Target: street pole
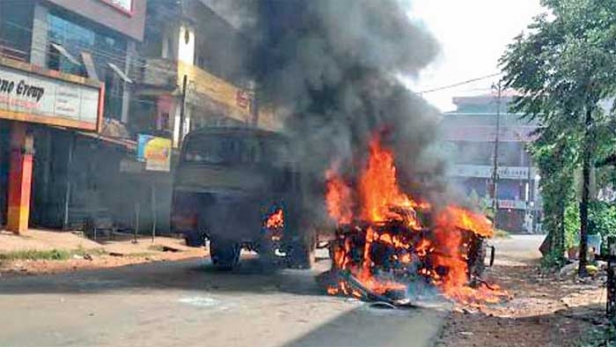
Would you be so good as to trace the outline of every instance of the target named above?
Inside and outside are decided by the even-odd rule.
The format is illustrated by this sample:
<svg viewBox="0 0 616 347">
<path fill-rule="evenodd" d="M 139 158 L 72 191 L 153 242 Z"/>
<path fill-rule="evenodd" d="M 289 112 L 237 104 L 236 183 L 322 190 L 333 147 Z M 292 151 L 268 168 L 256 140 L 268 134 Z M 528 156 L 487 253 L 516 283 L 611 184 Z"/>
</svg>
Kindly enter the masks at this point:
<svg viewBox="0 0 616 347">
<path fill-rule="evenodd" d="M 500 122 L 500 113 L 502 93 L 502 83 L 499 81 L 497 85 L 493 85 L 493 88 L 497 90 L 497 98 L 496 105 L 497 103 L 496 120 L 496 130 L 494 146 L 493 172 L 492 177 L 492 196 L 493 200 L 494 222 L 494 229 L 496 229 L 498 225 L 498 164 L 499 144 Z"/>
<path fill-rule="evenodd" d="M 72 194 L 72 181 L 71 183 L 72 171 L 71 173 L 74 157 L 75 138 L 74 134 L 70 134 L 67 162 L 66 163 L 66 184 L 64 204 L 63 229 L 68 230 L 70 221 L 69 217 L 70 207 L 70 202 Z"/>
<path fill-rule="evenodd" d="M 157 226 L 157 212 L 156 191 L 156 187 L 155 183 L 151 183 L 151 198 L 152 220 L 152 243 L 156 242 L 155 241 L 156 232 Z"/>
<path fill-rule="evenodd" d="M 527 168 L 527 183 L 525 200 L 526 204 L 525 219 L 525 224 L 527 220 L 530 221 L 530 225 L 528 225 L 530 228 L 529 233 L 534 233 L 534 212 L 532 204 L 534 196 L 533 192 L 532 179 L 532 156 L 528 147 L 528 145 L 524 140 L 523 135 L 517 131 L 514 131 L 516 135 L 520 142 L 525 144 L 525 148 L 523 149 L 523 153 L 526 158 L 527 162 L 526 166 Z"/>
<path fill-rule="evenodd" d="M 532 157 L 530 151 L 527 147 L 526 156 L 527 154 L 527 167 L 528 173 L 527 177 L 528 183 L 527 206 L 527 213 L 530 219 L 530 228 L 529 233 L 534 234 L 534 227 L 535 223 L 533 206 L 531 204 L 534 198 L 533 194 L 532 179 Z"/>
</svg>

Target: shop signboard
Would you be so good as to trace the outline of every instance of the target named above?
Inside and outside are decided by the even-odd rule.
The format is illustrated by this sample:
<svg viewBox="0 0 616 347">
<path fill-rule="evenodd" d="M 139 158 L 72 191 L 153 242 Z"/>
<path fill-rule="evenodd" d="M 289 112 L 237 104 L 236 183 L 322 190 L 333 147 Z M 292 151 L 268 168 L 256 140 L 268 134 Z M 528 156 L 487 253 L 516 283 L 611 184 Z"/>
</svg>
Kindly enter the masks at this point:
<svg viewBox="0 0 616 347">
<path fill-rule="evenodd" d="M 491 178 L 493 174 L 493 166 L 471 165 L 455 165 L 452 172 L 452 176 L 457 177 L 480 178 Z M 498 173 L 499 179 L 508 179 L 527 180 L 529 175 L 528 167 L 516 167 L 500 166 L 498 169 Z M 534 179 L 536 172 L 535 168 L 531 168 L 531 178 Z"/>
<path fill-rule="evenodd" d="M 145 162 L 145 170 L 150 171 L 169 172 L 171 164 L 172 143 L 171 139 L 152 136 L 151 135 L 139 134 L 138 139 L 138 160 L 144 162 Z"/>
<path fill-rule="evenodd" d="M 0 58 L 0 118 L 42 124 L 59 126 L 89 131 L 98 131 L 102 117 L 104 88 L 102 83 L 93 81 L 77 76 L 60 73 L 35 67 L 31 65 Z"/>
</svg>

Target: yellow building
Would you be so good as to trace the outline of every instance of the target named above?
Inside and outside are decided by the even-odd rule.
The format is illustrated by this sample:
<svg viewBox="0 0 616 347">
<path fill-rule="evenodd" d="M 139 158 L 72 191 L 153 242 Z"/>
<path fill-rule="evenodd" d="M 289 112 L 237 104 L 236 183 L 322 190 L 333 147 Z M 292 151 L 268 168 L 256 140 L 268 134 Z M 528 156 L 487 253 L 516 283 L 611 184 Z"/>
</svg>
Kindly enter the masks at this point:
<svg viewBox="0 0 616 347">
<path fill-rule="evenodd" d="M 173 139 L 174 146 L 178 146 L 181 137 L 193 129 L 209 126 L 255 126 L 272 130 L 280 130 L 281 124 L 271 106 L 257 106 L 254 85 L 246 68 L 250 43 L 239 31 L 199 0 L 193 0 L 176 3 L 160 0 L 148 1 L 145 38 L 140 54 L 146 57 L 142 69 L 133 72 L 136 82 L 137 97 L 133 102 L 135 113 L 135 127 Z"/>
</svg>

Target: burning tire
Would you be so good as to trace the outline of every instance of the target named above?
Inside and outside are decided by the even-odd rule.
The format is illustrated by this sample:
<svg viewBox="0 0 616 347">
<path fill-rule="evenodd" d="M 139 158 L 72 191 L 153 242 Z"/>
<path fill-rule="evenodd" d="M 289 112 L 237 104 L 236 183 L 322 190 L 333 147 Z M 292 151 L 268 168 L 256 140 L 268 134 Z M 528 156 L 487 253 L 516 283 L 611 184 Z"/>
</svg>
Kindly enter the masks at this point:
<svg viewBox="0 0 616 347">
<path fill-rule="evenodd" d="M 477 286 L 476 280 L 481 279 L 485 270 L 485 260 L 487 253 L 487 248 L 486 243 L 484 239 L 480 237 L 476 237 L 472 239 L 468 253 L 468 265 L 469 277 L 473 286 Z"/>
<path fill-rule="evenodd" d="M 240 258 L 240 253 L 241 249 L 240 245 L 232 241 L 222 240 L 211 240 L 210 245 L 210 254 L 212 262 L 216 268 L 220 270 L 227 271 L 231 270 L 237 266 L 239 262 Z"/>
</svg>

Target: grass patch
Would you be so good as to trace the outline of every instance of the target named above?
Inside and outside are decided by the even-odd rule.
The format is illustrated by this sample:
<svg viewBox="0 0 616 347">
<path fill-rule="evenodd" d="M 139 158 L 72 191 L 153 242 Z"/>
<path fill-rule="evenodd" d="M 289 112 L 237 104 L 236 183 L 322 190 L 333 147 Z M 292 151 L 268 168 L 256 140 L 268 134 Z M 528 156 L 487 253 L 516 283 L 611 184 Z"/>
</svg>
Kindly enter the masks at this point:
<svg viewBox="0 0 616 347">
<path fill-rule="evenodd" d="M 148 247 L 148 251 L 149 250 L 157 252 L 164 252 L 165 248 L 163 245 L 152 245 Z"/>
<path fill-rule="evenodd" d="M 58 250 L 54 249 L 47 251 L 33 250 L 29 250 L 17 251 L 0 254 L 0 260 L 8 261 L 25 260 L 66 260 L 72 257 L 72 253 L 66 250 Z"/>
<path fill-rule="evenodd" d="M 605 327 L 593 328 L 588 332 L 581 339 L 577 344 L 580 347 L 616 347 L 616 327 L 614 326 Z"/>
<path fill-rule="evenodd" d="M 125 257 L 134 258 L 145 258 L 154 256 L 156 254 L 152 252 L 139 252 L 137 253 L 130 253 L 125 255 Z"/>
<path fill-rule="evenodd" d="M 75 255 L 84 256 L 87 254 L 92 255 L 102 255 L 107 253 L 102 249 L 95 249 L 87 250 L 81 247 L 75 250 L 60 250 L 56 249 L 48 250 L 24 250 L 5 253 L 0 254 L 0 263 L 11 261 L 26 260 L 43 260 L 62 261 L 70 259 Z"/>
</svg>

